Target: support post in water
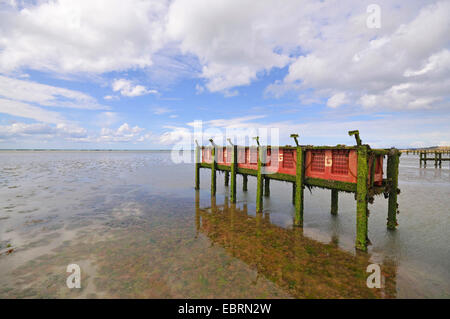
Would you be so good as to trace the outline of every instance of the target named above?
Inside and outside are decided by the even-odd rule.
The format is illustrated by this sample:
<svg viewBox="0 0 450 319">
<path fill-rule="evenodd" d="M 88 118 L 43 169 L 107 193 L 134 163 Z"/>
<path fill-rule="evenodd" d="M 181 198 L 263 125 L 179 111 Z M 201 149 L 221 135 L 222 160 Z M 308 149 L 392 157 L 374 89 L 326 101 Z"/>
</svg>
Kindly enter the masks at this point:
<svg viewBox="0 0 450 319">
<path fill-rule="evenodd" d="M 295 205 L 296 191 L 296 182 L 293 182 L 292 185 L 292 204 Z"/>
<path fill-rule="evenodd" d="M 368 169 L 368 148 L 365 144 L 358 147 L 357 155 L 358 155 L 357 163 L 358 161 L 357 172 L 357 190 L 356 195 L 357 201 L 356 224 L 356 248 L 363 251 L 367 251 L 368 239 Z"/>
<path fill-rule="evenodd" d="M 264 196 L 269 197 L 270 195 L 270 179 L 268 178 L 264 178 Z"/>
<path fill-rule="evenodd" d="M 338 190 L 334 189 L 332 189 L 331 192 L 331 214 L 333 215 L 337 215 L 338 213 Z"/>
<path fill-rule="evenodd" d="M 387 165 L 387 178 L 390 183 L 388 204 L 388 208 L 387 229 L 395 230 L 397 225 L 397 221 L 398 203 L 397 204 L 398 187 L 399 160 L 400 155 L 399 151 L 395 149 L 391 149 L 390 153 L 388 154 Z"/>
<path fill-rule="evenodd" d="M 226 187 L 229 186 L 230 173 L 227 171 L 225 173 L 224 180 L 224 184 Z"/>
<path fill-rule="evenodd" d="M 262 173 L 263 153 L 263 148 L 260 147 L 259 141 L 259 137 L 254 138 L 256 139 L 258 145 L 257 150 L 257 190 L 256 209 L 257 213 L 262 213 L 263 211 L 263 178 L 264 178 Z"/>
<path fill-rule="evenodd" d="M 195 152 L 195 190 L 199 190 L 200 188 L 200 164 L 201 166 L 200 159 L 200 151 L 201 149 L 196 139 L 196 144 L 197 144 Z"/>
<path fill-rule="evenodd" d="M 232 154 L 231 173 L 231 186 L 230 191 L 231 203 L 236 203 L 236 187 L 237 167 L 237 147 L 236 145 L 232 145 Z"/>
<path fill-rule="evenodd" d="M 303 204 L 304 196 L 304 167 L 303 162 L 304 156 L 302 147 L 298 146 L 296 151 L 297 155 L 296 178 L 296 182 L 295 190 L 296 188 L 295 197 L 295 216 L 294 225 L 297 226 L 303 227 L 303 218 L 304 202 Z"/>
<path fill-rule="evenodd" d="M 210 141 L 212 145 L 211 154 L 212 158 L 211 169 L 211 196 L 215 196 L 216 194 L 216 148 L 212 138 Z"/>
<path fill-rule="evenodd" d="M 303 227 L 303 216 L 304 202 L 303 204 L 304 196 L 304 157 L 303 148 L 299 145 L 298 140 L 299 134 L 291 134 L 290 138 L 293 138 L 297 146 L 296 151 L 296 180 L 294 184 L 293 190 L 295 190 L 294 194 L 295 194 L 293 199 L 295 202 L 295 211 L 294 226 Z"/>
<path fill-rule="evenodd" d="M 243 176 L 243 191 L 246 192 L 248 191 L 248 177 L 245 173 Z"/>
</svg>

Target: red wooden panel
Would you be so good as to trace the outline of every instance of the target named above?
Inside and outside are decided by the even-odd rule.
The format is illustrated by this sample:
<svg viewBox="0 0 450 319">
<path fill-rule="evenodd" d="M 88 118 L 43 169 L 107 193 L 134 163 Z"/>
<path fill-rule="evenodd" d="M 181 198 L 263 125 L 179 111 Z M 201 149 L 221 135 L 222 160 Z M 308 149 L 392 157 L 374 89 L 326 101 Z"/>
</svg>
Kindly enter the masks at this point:
<svg viewBox="0 0 450 319">
<path fill-rule="evenodd" d="M 257 160 L 258 156 L 256 147 L 245 147 L 245 150 L 243 149 L 238 152 L 238 156 L 239 154 L 240 156 L 238 163 L 238 167 L 243 168 L 253 169 L 257 170 Z"/>
<path fill-rule="evenodd" d="M 348 150 L 332 150 L 332 174 L 347 175 L 348 175 L 349 169 L 348 164 L 349 166 L 349 155 L 350 151 Z"/>
<path fill-rule="evenodd" d="M 345 182 L 356 183 L 357 179 L 357 155 L 356 150 L 341 150 L 326 149 L 322 150 L 306 150 L 305 173 L 306 177 L 317 178 L 340 181 Z"/>
</svg>

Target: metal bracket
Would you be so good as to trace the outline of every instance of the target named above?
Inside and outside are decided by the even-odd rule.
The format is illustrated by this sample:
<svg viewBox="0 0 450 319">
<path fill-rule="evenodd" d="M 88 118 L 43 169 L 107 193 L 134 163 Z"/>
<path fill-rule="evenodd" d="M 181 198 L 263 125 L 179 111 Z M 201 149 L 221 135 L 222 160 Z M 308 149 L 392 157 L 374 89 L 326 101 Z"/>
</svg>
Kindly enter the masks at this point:
<svg viewBox="0 0 450 319">
<path fill-rule="evenodd" d="M 253 137 L 254 140 L 256 140 L 258 146 L 260 146 L 259 137 L 260 136 Z"/>
<path fill-rule="evenodd" d="M 234 146 L 234 145 L 229 137 L 228 139 L 227 137 L 227 141 L 231 144 L 229 145 Z"/>
</svg>

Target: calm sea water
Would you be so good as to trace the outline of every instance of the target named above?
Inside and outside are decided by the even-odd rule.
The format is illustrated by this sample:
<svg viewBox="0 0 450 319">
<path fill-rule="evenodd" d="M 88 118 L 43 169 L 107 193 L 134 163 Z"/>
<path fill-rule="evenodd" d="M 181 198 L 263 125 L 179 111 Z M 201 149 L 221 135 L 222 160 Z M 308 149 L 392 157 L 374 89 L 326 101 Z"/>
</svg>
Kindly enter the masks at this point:
<svg viewBox="0 0 450 319">
<path fill-rule="evenodd" d="M 339 216 L 330 216 L 330 191 L 316 189 L 305 192 L 304 229 L 292 229 L 291 184 L 271 181 L 271 198 L 264 198 L 264 215 L 255 214 L 256 185 L 254 178 L 249 177 L 249 192 L 241 192 L 242 182 L 238 177 L 238 203 L 232 206 L 228 200 L 228 188 L 223 187 L 223 175 L 219 174 L 217 197 L 210 199 L 210 170 L 201 170 L 201 191 L 194 191 L 194 169 L 192 164 L 173 164 L 169 152 L 137 152 L 1 151 L 0 159 L 0 298 L 7 298 L 337 298 L 450 298 L 450 292 L 450 210 L 450 170 L 447 162 L 442 169 L 418 168 L 418 156 L 402 155 L 400 167 L 399 226 L 396 232 L 386 230 L 387 202 L 381 195 L 370 208 L 369 237 L 372 243 L 368 254 L 356 253 L 353 247 L 355 234 L 355 202 L 352 194 L 339 194 Z M 372 263 L 380 263 L 385 283 L 382 289 L 367 289 L 366 284 L 366 266 Z M 78 264 L 81 268 L 81 289 L 68 289 L 66 284 L 68 264 Z"/>
</svg>

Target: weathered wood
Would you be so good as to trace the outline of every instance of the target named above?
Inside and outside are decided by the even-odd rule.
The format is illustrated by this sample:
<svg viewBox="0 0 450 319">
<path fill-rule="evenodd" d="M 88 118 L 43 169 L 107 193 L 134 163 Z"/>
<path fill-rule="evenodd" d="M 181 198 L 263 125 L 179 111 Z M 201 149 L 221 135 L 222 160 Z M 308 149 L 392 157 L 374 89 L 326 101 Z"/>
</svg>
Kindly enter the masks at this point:
<svg viewBox="0 0 450 319">
<path fill-rule="evenodd" d="M 232 154 L 231 173 L 231 184 L 230 193 L 231 201 L 232 203 L 236 203 L 236 188 L 237 168 L 237 147 L 235 144 L 232 149 Z"/>
<path fill-rule="evenodd" d="M 338 213 L 338 191 L 334 189 L 332 189 L 331 192 L 331 214 L 333 215 L 337 215 Z"/>
<path fill-rule="evenodd" d="M 397 226 L 397 219 L 398 205 L 397 201 L 398 189 L 398 184 L 399 162 L 399 156 L 400 156 L 396 150 L 392 150 L 394 151 L 388 155 L 387 166 L 387 177 L 390 182 L 389 193 L 388 205 L 388 209 L 387 228 L 393 230 L 395 230 Z"/>
<path fill-rule="evenodd" d="M 230 173 L 229 171 L 225 171 L 224 182 L 224 186 L 228 187 L 229 185 Z"/>
<path fill-rule="evenodd" d="M 263 163 L 262 154 L 263 152 L 261 147 L 259 145 L 257 149 L 258 154 L 257 171 L 257 192 L 256 197 L 257 195 L 256 202 L 256 211 L 260 214 L 263 210 L 263 177 L 264 179 L 262 172 L 262 161 Z"/>
<path fill-rule="evenodd" d="M 195 152 L 195 189 L 198 190 L 200 189 L 200 166 L 201 168 L 200 159 L 200 148 L 201 147 L 197 146 Z"/>
<path fill-rule="evenodd" d="M 269 197 L 270 195 L 270 179 L 266 177 L 264 179 L 264 196 Z"/>
<path fill-rule="evenodd" d="M 293 182 L 292 185 L 292 204 L 295 205 L 296 188 L 296 182 Z"/>
<path fill-rule="evenodd" d="M 303 148 L 299 146 L 297 149 L 297 154 L 296 177 L 296 182 L 295 205 L 295 214 L 294 225 L 296 226 L 303 227 L 303 218 L 304 202 L 303 204 L 304 196 L 304 183 L 303 185 L 304 177 L 304 164 L 303 162 L 304 158 L 304 154 Z"/>
<path fill-rule="evenodd" d="M 248 191 L 248 176 L 247 174 L 243 174 L 243 191 L 246 192 Z"/>
<path fill-rule="evenodd" d="M 211 167 L 211 195 L 214 196 L 216 195 L 216 166 L 217 166 L 215 157 L 216 149 L 214 146 L 211 151 L 212 158 Z"/>
<path fill-rule="evenodd" d="M 357 182 L 357 191 L 356 196 L 357 200 L 356 223 L 356 248 L 363 251 L 367 251 L 368 239 L 368 179 L 369 175 L 368 168 L 368 150 L 366 145 L 363 145 L 358 148 L 358 159 Z"/>
</svg>

